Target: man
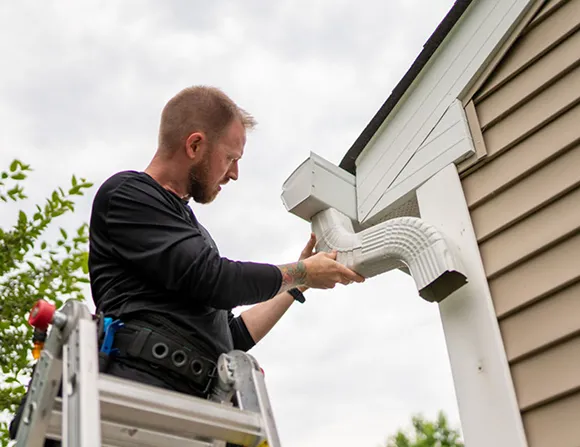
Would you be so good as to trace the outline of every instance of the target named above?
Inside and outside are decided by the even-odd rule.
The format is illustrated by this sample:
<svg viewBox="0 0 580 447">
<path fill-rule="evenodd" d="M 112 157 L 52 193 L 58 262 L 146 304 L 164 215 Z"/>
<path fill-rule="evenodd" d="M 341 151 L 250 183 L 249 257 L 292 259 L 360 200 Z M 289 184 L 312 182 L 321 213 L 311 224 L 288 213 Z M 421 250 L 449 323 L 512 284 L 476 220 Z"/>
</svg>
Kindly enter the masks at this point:
<svg viewBox="0 0 580 447">
<path fill-rule="evenodd" d="M 312 253 L 316 239 L 311 236 L 298 262 L 278 266 L 252 262 L 235 262 L 221 256 L 215 244 L 188 204 L 190 199 L 201 204 L 212 203 L 226 183 L 239 179 L 238 161 L 243 157 L 247 129 L 254 128 L 255 120 L 219 89 L 197 86 L 182 90 L 167 103 L 161 115 L 157 152 L 144 172 L 128 171 L 115 174 L 101 186 L 94 200 L 90 226 L 90 251 L 89 264 L 93 299 L 99 311 L 125 322 L 127 328 L 119 331 L 120 357 L 111 363 L 107 372 L 200 396 L 207 396 L 211 382 L 211 373 L 218 356 L 233 349 L 248 350 L 265 336 L 297 298 L 301 300 L 305 288 L 332 288 L 338 283 L 362 282 L 364 278 L 335 261 L 335 253 Z M 172 350 L 184 345 L 190 353 L 186 361 L 189 366 L 197 360 L 203 362 L 203 373 L 193 378 L 186 365 L 179 367 L 168 358 Z M 165 344 L 172 346 L 162 362 L 151 349 L 159 339 L 165 337 Z M 235 319 L 231 311 L 236 306 L 256 304 Z M 134 347 L 136 338 L 141 345 Z"/>
<path fill-rule="evenodd" d="M 125 326 L 116 333 L 114 345 L 120 352 L 102 367 L 101 372 L 205 398 L 210 394 L 218 356 L 233 349 L 249 350 L 267 334 L 296 299 L 303 301 L 302 292 L 308 288 L 332 288 L 338 283 L 362 282 L 364 278 L 337 262 L 335 253 L 313 253 L 316 240 L 313 234 L 297 262 L 277 266 L 264 263 L 232 261 L 220 255 L 216 245 L 189 205 L 189 200 L 202 204 L 212 203 L 226 183 L 239 177 L 238 164 L 243 155 L 247 131 L 255 126 L 254 119 L 217 88 L 197 86 L 182 90 L 167 103 L 161 114 L 157 152 L 144 172 L 124 171 L 113 175 L 102 184 L 94 199 L 90 223 L 89 269 L 92 295 L 98 312 L 123 321 Z M 236 306 L 256 304 L 235 318 L 232 311 Z M 232 233 L 241 231 L 232 225 Z"/>
</svg>

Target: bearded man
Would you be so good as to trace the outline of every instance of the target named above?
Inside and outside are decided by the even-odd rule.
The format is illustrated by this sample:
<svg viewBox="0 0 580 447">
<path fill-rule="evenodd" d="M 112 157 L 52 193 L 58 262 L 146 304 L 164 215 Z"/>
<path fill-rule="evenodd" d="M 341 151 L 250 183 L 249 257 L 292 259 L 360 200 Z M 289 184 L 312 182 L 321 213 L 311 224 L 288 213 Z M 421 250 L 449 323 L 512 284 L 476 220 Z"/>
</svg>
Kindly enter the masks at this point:
<svg viewBox="0 0 580 447">
<path fill-rule="evenodd" d="M 298 261 L 283 265 L 252 262 L 235 262 L 221 256 L 216 245 L 189 205 L 189 200 L 206 205 L 217 197 L 223 186 L 239 178 L 239 161 L 243 156 L 247 131 L 255 126 L 255 119 L 220 90 L 212 87 L 194 86 L 181 91 L 168 102 L 162 112 L 156 153 L 145 171 L 125 171 L 114 174 L 101 185 L 94 199 L 90 225 L 90 244 L 89 267 L 92 294 L 97 310 L 107 316 L 123 321 L 125 325 L 117 334 L 114 346 L 121 352 L 108 366 L 107 373 L 202 397 L 208 397 L 216 361 L 220 354 L 236 349 L 248 351 L 271 330 L 295 300 L 304 301 L 303 292 L 308 288 L 332 288 L 338 283 L 363 282 L 362 277 L 337 262 L 335 253 L 313 253 L 316 237 L 311 236 Z M 240 305 L 254 305 L 236 318 L 231 311 Z M 177 349 L 188 353 L 185 364 L 172 357 Z M 232 222 L 232 232 L 239 232 L 238 224 Z"/>
</svg>

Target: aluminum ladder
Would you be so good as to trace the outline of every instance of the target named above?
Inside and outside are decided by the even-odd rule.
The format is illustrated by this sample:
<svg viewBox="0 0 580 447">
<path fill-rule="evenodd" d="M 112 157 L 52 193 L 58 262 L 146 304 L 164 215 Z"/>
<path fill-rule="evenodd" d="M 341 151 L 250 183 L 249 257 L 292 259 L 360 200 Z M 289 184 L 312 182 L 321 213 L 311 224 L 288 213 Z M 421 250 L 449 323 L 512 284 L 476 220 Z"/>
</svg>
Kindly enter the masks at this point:
<svg viewBox="0 0 580 447">
<path fill-rule="evenodd" d="M 16 447 L 43 447 L 45 439 L 61 440 L 63 447 L 119 447 L 142 446 L 225 447 L 227 443 L 251 447 L 281 447 L 262 371 L 255 359 L 242 351 L 233 351 L 219 356 L 216 382 L 209 398 L 204 399 L 119 378 L 99 372 L 97 322 L 85 305 L 75 300 L 68 301 L 58 312 L 45 301 L 40 300 L 31 311 L 29 322 L 37 328 L 50 329 L 32 376 L 16 438 Z M 57 397 L 62 384 L 62 397 Z M 234 397 L 237 405 L 231 404 Z"/>
</svg>

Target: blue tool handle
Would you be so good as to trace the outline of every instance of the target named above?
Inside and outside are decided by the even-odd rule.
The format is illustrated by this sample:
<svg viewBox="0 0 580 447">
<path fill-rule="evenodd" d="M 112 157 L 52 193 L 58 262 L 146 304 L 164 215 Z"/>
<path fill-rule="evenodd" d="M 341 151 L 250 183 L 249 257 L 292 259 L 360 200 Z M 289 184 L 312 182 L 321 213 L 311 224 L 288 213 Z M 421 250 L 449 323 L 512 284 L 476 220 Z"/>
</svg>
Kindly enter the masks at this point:
<svg viewBox="0 0 580 447">
<path fill-rule="evenodd" d="M 124 323 L 120 320 L 114 320 L 107 316 L 104 320 L 104 330 L 105 334 L 102 345 L 100 351 L 105 354 L 110 355 L 112 352 L 112 348 L 116 331 L 124 326 Z"/>
</svg>

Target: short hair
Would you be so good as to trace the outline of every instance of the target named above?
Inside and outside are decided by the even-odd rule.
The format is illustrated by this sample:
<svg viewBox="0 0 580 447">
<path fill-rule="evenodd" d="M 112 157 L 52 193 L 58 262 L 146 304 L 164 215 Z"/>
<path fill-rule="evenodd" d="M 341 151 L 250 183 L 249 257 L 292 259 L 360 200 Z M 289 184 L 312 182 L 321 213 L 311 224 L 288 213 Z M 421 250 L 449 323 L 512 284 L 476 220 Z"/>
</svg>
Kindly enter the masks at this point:
<svg viewBox="0 0 580 447">
<path fill-rule="evenodd" d="M 214 142 L 235 119 L 239 119 L 246 129 L 253 129 L 257 123 L 253 116 L 240 107 L 219 88 L 207 86 L 192 86 L 182 90 L 169 100 L 162 111 L 159 132 L 159 148 L 172 152 L 182 145 L 189 135 L 194 132 L 199 131 L 206 133 L 210 142 Z"/>
</svg>

